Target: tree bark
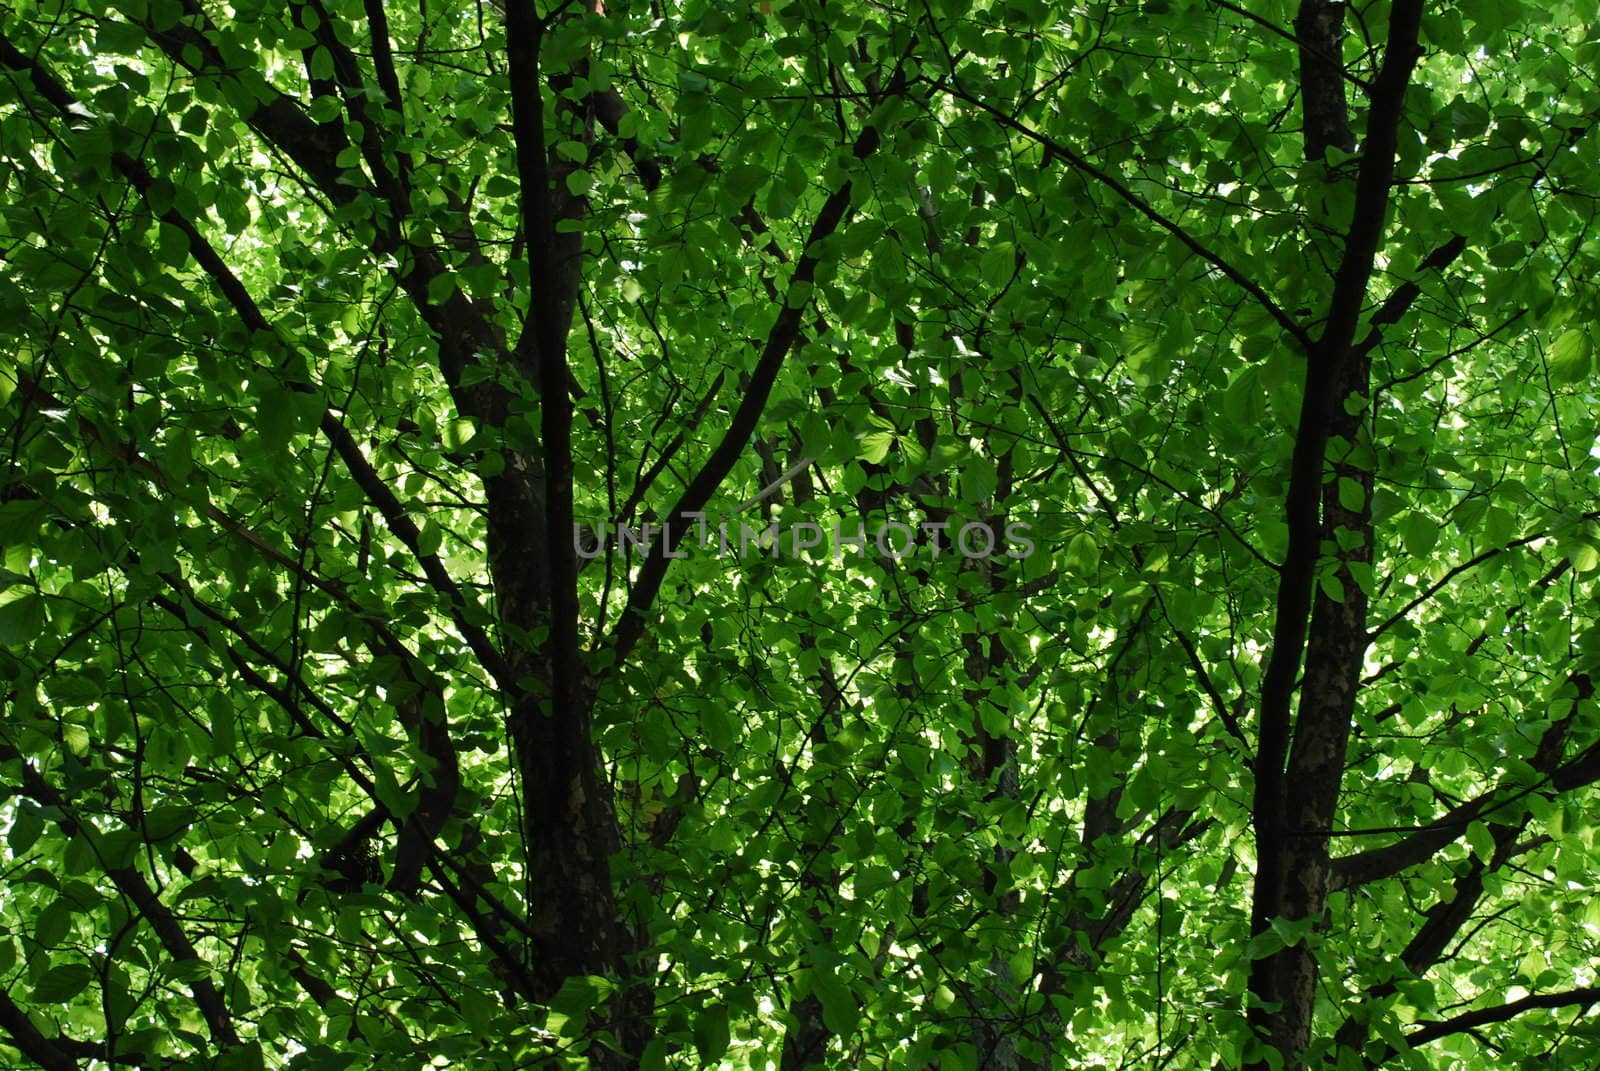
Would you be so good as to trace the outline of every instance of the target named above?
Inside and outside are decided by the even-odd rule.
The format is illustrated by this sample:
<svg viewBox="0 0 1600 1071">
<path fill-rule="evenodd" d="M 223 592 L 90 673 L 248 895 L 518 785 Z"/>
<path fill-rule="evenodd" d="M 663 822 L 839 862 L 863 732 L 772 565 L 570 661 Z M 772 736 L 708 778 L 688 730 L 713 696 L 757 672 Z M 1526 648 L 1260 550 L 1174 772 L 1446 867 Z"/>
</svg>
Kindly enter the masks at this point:
<svg viewBox="0 0 1600 1071">
<path fill-rule="evenodd" d="M 1302 403 L 1285 506 L 1290 544 L 1281 569 L 1273 645 L 1263 680 L 1253 804 L 1257 865 L 1251 912 L 1252 937 L 1265 935 L 1279 919 L 1316 928 L 1325 913 L 1330 882 L 1329 835 L 1338 811 L 1341 781 L 1368 637 L 1366 626 L 1367 597 L 1356 574 L 1373 560 L 1371 511 L 1374 453 L 1362 430 L 1367 411 L 1371 346 L 1354 342 L 1386 221 L 1403 99 L 1418 55 L 1421 0 L 1399 0 L 1392 8 L 1384 62 L 1372 89 L 1352 217 L 1332 285 L 1322 332 L 1308 350 Z M 1250 972 L 1248 1017 L 1257 1035 L 1291 1069 L 1301 1069 L 1312 1036 L 1318 968 L 1311 932 L 1301 932 L 1293 943 L 1255 961 Z M 1339 38 L 1343 5 L 1304 0 L 1295 23 L 1300 51 L 1306 156 L 1324 160 L 1328 147 L 1349 147 Z M 1248 1066 L 1255 1071 L 1272 1065 L 1260 1054 Z"/>
</svg>

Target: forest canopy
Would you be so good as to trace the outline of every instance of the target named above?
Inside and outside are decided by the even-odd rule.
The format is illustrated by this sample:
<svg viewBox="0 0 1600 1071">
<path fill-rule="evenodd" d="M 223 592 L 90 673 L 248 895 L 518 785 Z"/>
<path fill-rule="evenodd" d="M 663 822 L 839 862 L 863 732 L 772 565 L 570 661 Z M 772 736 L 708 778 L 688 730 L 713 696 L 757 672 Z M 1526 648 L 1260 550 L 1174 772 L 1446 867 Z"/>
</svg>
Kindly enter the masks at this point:
<svg viewBox="0 0 1600 1071">
<path fill-rule="evenodd" d="M 1592 1067 L 1600 1057 L 1596 805 L 1600 800 L 1600 527 L 1594 340 L 1600 272 L 1600 37 L 1591 3 L 1280 0 L 479 0 L 7 0 L 0 21 L 0 1066 L 72 1070 L 341 1071 L 346 1068 L 1177 1069 Z"/>
</svg>

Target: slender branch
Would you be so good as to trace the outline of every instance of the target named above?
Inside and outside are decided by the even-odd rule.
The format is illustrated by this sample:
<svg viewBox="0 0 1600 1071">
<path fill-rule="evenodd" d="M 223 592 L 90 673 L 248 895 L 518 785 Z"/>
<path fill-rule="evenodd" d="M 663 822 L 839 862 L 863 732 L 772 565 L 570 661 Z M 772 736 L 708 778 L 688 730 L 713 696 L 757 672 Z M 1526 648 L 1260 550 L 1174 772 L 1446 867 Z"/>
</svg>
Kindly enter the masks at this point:
<svg viewBox="0 0 1600 1071">
<path fill-rule="evenodd" d="M 988 102 L 970 94 L 950 82 L 941 86 L 949 95 L 987 112 L 1005 127 L 1028 138 L 1046 150 L 1046 159 L 1053 155 L 1067 162 L 1071 167 L 1106 187 L 1141 214 L 1174 237 L 1183 245 L 1226 277 L 1263 307 L 1280 326 L 1309 353 L 1313 343 L 1309 333 L 1268 295 L 1265 290 L 1227 260 L 1204 244 L 1180 225 L 1157 210 L 1120 180 L 1096 166 L 1064 144 L 1014 118 Z"/>
<path fill-rule="evenodd" d="M 796 342 L 809 301 L 797 296 L 810 288 L 820 257 L 820 244 L 843 224 L 850 213 L 853 184 L 849 179 L 827 199 L 809 231 L 802 256 L 797 260 L 783 307 L 774 322 L 731 425 L 700 471 L 692 478 L 666 522 L 662 537 L 653 544 L 610 641 L 617 663 L 623 661 L 645 632 L 647 613 L 662 585 L 672 554 L 687 533 L 688 528 L 735 465 L 754 432 L 784 361 Z M 881 143 L 878 130 L 868 125 L 855 140 L 852 153 L 858 161 L 872 155 Z M 896 84 L 904 80 L 897 72 Z"/>
<path fill-rule="evenodd" d="M 36 1063 L 46 1071 L 79 1071 L 79 1063 L 54 1042 L 43 1035 L 19 1006 L 15 1004 L 5 990 L 0 989 L 0 1029 L 4 1029 L 19 1052 L 28 1059 Z"/>
<path fill-rule="evenodd" d="M 390 487 L 377 472 L 333 410 L 324 408 L 318 424 L 353 478 L 378 509 L 390 529 L 417 559 L 430 583 L 448 604 L 456 626 L 482 665 L 504 687 L 512 683 L 502 657 L 475 619 L 488 616 L 470 602 L 436 554 L 421 552 L 419 529 Z M 227 299 L 244 327 L 276 337 L 277 332 L 241 281 L 189 218 L 169 207 L 159 217 L 186 235 L 190 254 Z M 47 70 L 15 48 L 5 36 L 0 33 L 0 65 L 28 71 L 36 88 L 64 114 L 82 113 L 81 106 Z M 154 180 L 142 162 L 119 152 L 112 155 L 113 165 L 148 202 Z M 316 388 L 306 383 L 288 381 L 284 385 L 295 392 L 316 394 Z"/>
<path fill-rule="evenodd" d="M 1590 986 L 1544 994 L 1533 994 L 1498 1006 L 1476 1009 L 1443 1021 L 1424 1021 L 1406 1036 L 1407 1043 L 1413 1047 L 1423 1045 L 1450 1035 L 1471 1030 L 1478 1027 L 1507 1021 L 1531 1010 L 1552 1009 L 1575 1006 L 1585 1009 L 1600 1001 L 1600 986 Z"/>
<path fill-rule="evenodd" d="M 1268 31 L 1291 42 L 1297 42 L 1296 36 L 1280 25 L 1265 17 L 1250 11 L 1241 5 L 1233 3 L 1228 0 L 1209 0 L 1215 5 L 1232 12 L 1262 27 Z"/>
<path fill-rule="evenodd" d="M 500 354 L 505 346 L 491 307 L 455 288 L 439 302 L 429 298 L 433 282 L 449 270 L 436 249 L 423 238 L 409 239 L 398 223 L 410 214 L 409 198 L 399 195 L 395 183 L 374 190 L 357 169 L 342 167 L 339 156 L 349 144 L 342 121 L 315 122 L 298 102 L 255 77 L 240 98 L 255 103 L 239 108 L 240 118 L 270 147 L 288 157 L 315 189 L 338 207 L 348 206 L 364 195 L 386 198 L 391 217 L 373 220 L 372 251 L 397 257 L 399 282 L 438 340 L 440 367 L 464 415 L 492 422 L 505 402 L 505 391 L 491 380 L 468 388 L 461 379 L 467 366 L 479 353 Z M 210 36 L 217 32 L 197 0 L 181 0 L 186 19 L 162 31 L 146 25 L 148 35 L 175 63 L 197 77 L 238 77 Z"/>
<path fill-rule="evenodd" d="M 1557 792 L 1565 792 L 1600 781 L 1600 744 L 1596 744 L 1570 763 L 1561 764 L 1560 744 L 1571 716 L 1550 726 L 1541 741 L 1534 767 L 1541 777 L 1531 785 L 1502 784 L 1458 805 L 1432 823 L 1393 844 L 1332 860 L 1331 887 L 1348 888 L 1390 877 L 1422 862 L 1459 837 L 1469 824 L 1547 786 Z M 1587 674 L 1577 673 L 1567 679 L 1575 691 L 1574 707 L 1593 696 L 1594 686 Z"/>
<path fill-rule="evenodd" d="M 1405 93 L 1421 50 L 1418 46 L 1423 0 L 1396 0 L 1390 15 L 1390 28 L 1382 67 L 1373 87 L 1372 100 L 1357 178 L 1352 222 L 1344 246 L 1344 253 L 1334 279 L 1334 288 L 1325 325 L 1317 345 L 1324 360 L 1343 355 L 1354 335 L 1387 219 Z"/>
<path fill-rule="evenodd" d="M 662 450 L 656 460 L 640 478 L 628 497 L 618 509 L 613 523 L 620 525 L 626 524 L 635 510 L 657 478 L 670 464 L 685 441 L 685 428 L 697 428 L 726 378 L 726 371 L 719 371 L 692 411 L 689 418 Z"/>
<path fill-rule="evenodd" d="M 360 130 L 359 148 L 378 189 L 397 215 L 404 216 L 409 210 L 408 154 L 396 151 L 393 155 L 399 169 L 398 174 L 390 170 L 383 140 L 383 123 L 368 111 L 368 88 L 355 53 L 340 37 L 335 28 L 334 18 L 320 0 L 305 0 L 317 17 L 313 37 L 330 55 L 338 89 L 351 119 Z M 393 221 L 388 227 L 393 235 Z"/>
<path fill-rule="evenodd" d="M 1375 395 L 1386 392 L 1397 386 L 1402 385 L 1431 374 L 1434 370 L 1490 340 L 1527 315 L 1527 308 L 1518 310 L 1487 331 L 1479 333 L 1477 337 L 1470 341 L 1445 352 L 1416 370 L 1387 380 L 1374 390 Z"/>
<path fill-rule="evenodd" d="M 204 963 L 174 914 L 160 899 L 141 873 L 130 866 L 108 867 L 105 872 L 150 925 L 164 948 L 174 961 Z M 214 1041 L 225 1047 L 237 1046 L 240 1042 L 222 997 L 208 975 L 200 973 L 189 982 L 190 991 Z M 55 810 L 57 823 L 66 835 L 87 834 L 89 827 L 75 820 L 68 802 L 24 759 L 21 763 L 23 792 L 39 803 Z"/>
<path fill-rule="evenodd" d="M 1157 597 L 1160 603 L 1163 616 L 1183 650 L 1203 690 L 1227 733 L 1248 749 L 1249 743 L 1238 720 L 1230 710 L 1206 667 L 1194 642 L 1172 619 L 1165 601 L 1158 593 Z"/>
<path fill-rule="evenodd" d="M 799 476 L 818 459 L 814 457 L 805 456 L 791 466 L 770 483 L 737 507 L 733 512 L 741 513 L 760 503 L 780 491 L 782 487 Z"/>
<path fill-rule="evenodd" d="M 1502 545 L 1490 548 L 1452 567 L 1441 577 L 1413 598 L 1378 626 L 1369 632 L 1368 640 L 1374 640 L 1403 620 L 1416 608 L 1429 600 L 1460 575 L 1492 559 L 1510 551 L 1550 537 L 1550 532 L 1538 532 L 1518 538 Z M 1590 521 L 1600 519 L 1600 510 L 1583 513 L 1579 520 Z"/>
<path fill-rule="evenodd" d="M 1381 327 L 1398 322 L 1409 310 L 1421 292 L 1421 285 L 1413 278 L 1395 288 L 1369 319 L 1369 332 L 1356 349 L 1358 353 L 1366 353 L 1375 347 L 1382 339 Z M 1467 244 L 1465 237 L 1457 235 L 1437 247 L 1418 265 L 1417 274 L 1441 272 L 1463 253 Z"/>
<path fill-rule="evenodd" d="M 372 58 L 378 83 L 386 97 L 388 107 L 401 117 L 402 129 L 404 124 L 404 101 L 395 66 L 386 13 L 382 0 L 364 0 L 364 9 L 367 17 L 371 40 Z"/>
</svg>

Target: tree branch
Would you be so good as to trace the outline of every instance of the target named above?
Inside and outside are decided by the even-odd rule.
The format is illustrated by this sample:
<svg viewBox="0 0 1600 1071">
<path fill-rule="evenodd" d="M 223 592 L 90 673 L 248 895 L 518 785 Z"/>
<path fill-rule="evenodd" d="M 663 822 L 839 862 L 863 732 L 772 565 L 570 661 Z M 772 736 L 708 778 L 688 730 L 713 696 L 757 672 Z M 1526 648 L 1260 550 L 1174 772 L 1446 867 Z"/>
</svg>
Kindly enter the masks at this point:
<svg viewBox="0 0 1600 1071">
<path fill-rule="evenodd" d="M 557 236 L 548 160 L 540 56 L 544 26 L 535 16 L 532 3 L 512 2 L 505 12 L 515 158 L 520 181 L 521 214 L 529 275 L 529 322 L 517 348 L 532 348 L 540 398 L 540 433 L 545 471 L 544 564 L 548 579 L 549 617 L 546 645 L 551 683 L 551 715 L 564 723 L 582 706 L 581 692 L 585 675 L 580 648 L 573 496 L 572 413 L 565 324 L 562 312 L 566 273 Z"/>
<path fill-rule="evenodd" d="M 1404 98 L 1412 72 L 1421 53 L 1418 43 L 1423 0 L 1396 0 L 1392 8 L 1384 61 L 1374 85 L 1356 185 L 1352 222 L 1346 237 L 1343 256 L 1334 278 L 1334 289 L 1323 331 L 1317 342 L 1318 355 L 1323 361 L 1341 359 L 1353 340 L 1387 218 Z"/>
<path fill-rule="evenodd" d="M 164 948 L 174 961 L 204 963 L 173 913 L 159 898 L 141 873 L 133 867 L 106 867 L 106 873 L 152 928 Z M 207 1025 L 212 1039 L 222 1047 L 239 1046 L 240 1041 L 221 995 L 207 974 L 197 974 L 189 983 L 190 992 Z M 21 759 L 22 789 L 29 797 L 57 812 L 56 822 L 68 837 L 78 834 L 90 835 L 89 828 L 72 817 L 71 806 L 25 759 Z"/>
<path fill-rule="evenodd" d="M 1452 567 L 1438 580 L 1431 584 L 1369 633 L 1369 639 L 1374 640 L 1404 619 L 1415 609 L 1430 599 L 1460 575 L 1500 555 L 1552 536 L 1550 532 L 1538 532 L 1515 539 L 1505 544 L 1490 548 Z M 1585 521 L 1600 519 L 1600 510 L 1583 513 L 1578 519 Z"/>
<path fill-rule="evenodd" d="M 433 588 L 445 599 L 458 630 L 483 666 L 505 688 L 511 684 L 501 655 L 474 618 L 488 616 L 467 599 L 437 555 L 420 551 L 420 530 L 332 409 L 324 408 L 318 423 L 354 480 L 378 509 L 390 529 L 418 561 Z M 252 331 L 280 337 L 251 294 L 192 221 L 171 207 L 158 216 L 186 236 L 190 253 L 234 309 L 241 323 Z M 36 88 L 64 114 L 83 113 L 82 107 L 48 71 L 15 48 L 7 38 L 0 34 L 0 65 L 28 71 Z M 113 165 L 147 202 L 154 180 L 142 162 L 121 153 L 113 153 Z M 316 388 L 307 383 L 286 380 L 284 386 L 299 393 L 316 394 Z"/>
<path fill-rule="evenodd" d="M 243 99 L 259 102 L 252 108 L 240 108 L 240 118 L 268 145 L 287 156 L 325 197 L 337 206 L 349 205 L 362 195 L 383 196 L 388 202 L 392 216 L 385 227 L 376 227 L 371 240 L 374 253 L 396 255 L 400 262 L 398 281 L 438 340 L 440 368 L 463 414 L 495 423 L 505 402 L 505 390 L 491 380 L 469 387 L 462 382 L 462 374 L 477 353 L 500 354 L 505 344 L 491 308 L 455 288 L 440 302 L 428 298 L 432 282 L 448 270 L 438 253 L 424 241 L 408 239 L 398 222 L 410 215 L 409 198 L 387 199 L 397 191 L 394 183 L 386 190 L 369 188 L 359 172 L 339 166 L 338 156 L 349 144 L 340 121 L 314 122 L 297 101 L 253 78 Z M 209 35 L 217 32 L 197 0 L 182 0 L 186 20 L 164 31 L 145 25 L 146 32 L 174 63 L 198 77 L 236 77 Z"/>
<path fill-rule="evenodd" d="M 689 483 L 664 525 L 662 536 L 652 547 L 610 641 L 616 663 L 624 660 L 644 633 L 647 613 L 662 585 L 673 552 L 685 536 L 694 515 L 699 514 L 739 459 L 754 432 L 783 362 L 798 338 L 804 314 L 811 301 L 808 295 L 802 300 L 797 296 L 812 284 L 820 256 L 818 246 L 844 223 L 850 212 L 853 183 L 848 180 L 825 201 L 806 238 L 805 251 L 795 265 L 783 307 L 774 322 L 731 425 L 696 476 Z M 852 152 L 857 161 L 869 157 L 879 146 L 880 134 L 868 125 L 856 139 Z"/>
<path fill-rule="evenodd" d="M 1531 1010 L 1564 1008 L 1576 1005 L 1585 1009 L 1600 1001 L 1600 986 L 1590 986 L 1544 994 L 1533 994 L 1495 1007 L 1475 1009 L 1443 1021 L 1424 1021 L 1406 1036 L 1406 1042 L 1414 1048 L 1450 1035 L 1468 1031 L 1480 1026 L 1504 1022 Z"/>
<path fill-rule="evenodd" d="M 1046 157 L 1057 156 L 1073 168 L 1106 187 L 1122 200 L 1175 238 L 1183 245 L 1226 277 L 1258 303 L 1306 352 L 1312 348 L 1312 340 L 1307 331 L 1275 302 L 1266 291 L 1231 263 L 1198 240 L 1180 225 L 1157 210 L 1117 178 L 1102 170 L 1062 143 L 1012 117 L 1000 109 L 952 84 L 942 86 L 947 94 L 981 109 L 993 117 L 1003 126 L 1028 138 L 1046 150 Z"/>
<path fill-rule="evenodd" d="M 44 1036 L 27 1016 L 25 1012 L 12 1001 L 8 992 L 0 988 L 0 1029 L 4 1029 L 13 1044 L 24 1057 L 36 1063 L 46 1071 L 80 1071 L 77 1061 L 54 1042 Z"/>
<path fill-rule="evenodd" d="M 1367 360 L 1352 345 L 1385 224 L 1404 96 L 1418 55 L 1422 0 L 1395 0 L 1383 64 L 1373 90 L 1362 161 L 1356 181 L 1355 206 L 1321 334 L 1308 351 L 1303 392 L 1284 506 L 1289 543 L 1279 576 L 1270 652 L 1262 681 L 1251 812 L 1258 860 L 1251 902 L 1251 936 L 1266 932 L 1275 918 L 1318 916 L 1325 907 L 1329 861 L 1325 834 L 1298 843 L 1291 840 L 1291 821 L 1325 830 L 1335 812 L 1362 656 L 1366 645 L 1364 592 L 1348 590 L 1349 605 L 1315 597 L 1315 580 L 1327 531 L 1323 504 L 1327 446 L 1336 428 L 1349 435 L 1352 421 L 1343 404 L 1349 393 L 1367 391 Z M 1309 1042 L 1317 965 L 1306 946 L 1290 946 L 1251 963 L 1249 1021 L 1286 1062 Z M 1302 87 L 1308 110 L 1306 153 L 1314 159 L 1332 143 L 1343 116 L 1313 116 L 1313 97 L 1343 107 L 1343 85 L 1316 56 L 1301 75 L 1336 85 Z M 1344 524 L 1363 538 L 1341 561 L 1370 553 L 1370 491 L 1365 492 L 1360 510 L 1347 511 L 1331 500 L 1327 525 Z M 1301 15 L 1317 27 L 1337 29 L 1320 0 L 1305 0 Z M 1295 724 L 1292 708 L 1303 656 L 1307 684 L 1301 695 L 1300 722 Z M 1371 476 L 1356 472 L 1370 486 Z"/>
</svg>

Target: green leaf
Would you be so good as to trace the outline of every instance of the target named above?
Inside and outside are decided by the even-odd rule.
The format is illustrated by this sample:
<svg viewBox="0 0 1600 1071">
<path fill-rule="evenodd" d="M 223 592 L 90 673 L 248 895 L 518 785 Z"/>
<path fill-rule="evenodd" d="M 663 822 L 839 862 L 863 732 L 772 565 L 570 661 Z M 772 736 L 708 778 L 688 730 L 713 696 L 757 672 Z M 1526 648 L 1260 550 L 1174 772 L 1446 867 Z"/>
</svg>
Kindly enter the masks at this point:
<svg viewBox="0 0 1600 1071">
<path fill-rule="evenodd" d="M 46 622 L 46 610 L 44 600 L 30 591 L 0 605 L 0 647 L 20 647 L 32 642 L 40 637 Z"/>
<path fill-rule="evenodd" d="M 7 842 L 13 856 L 18 857 L 26 855 L 37 842 L 44 829 L 44 821 L 36 809 L 23 802 L 17 808 L 7 836 Z"/>
<path fill-rule="evenodd" d="M 182 229 L 168 222 L 161 222 L 158 226 L 158 255 L 164 264 L 174 267 L 181 267 L 186 263 L 189 255 L 189 239 Z"/>
<path fill-rule="evenodd" d="M 721 1059 L 729 1046 L 730 1034 L 728 1010 L 725 1005 L 718 1004 L 704 1007 L 697 1014 L 694 1025 L 694 1043 L 702 1064 L 712 1064 Z"/>
<path fill-rule="evenodd" d="M 331 54 L 325 47 L 317 46 L 312 52 L 308 67 L 310 77 L 319 80 L 331 80 L 334 76 L 334 66 Z"/>
<path fill-rule="evenodd" d="M 566 187 L 573 196 L 580 197 L 587 195 L 593 189 L 594 181 L 592 174 L 585 170 L 575 170 L 568 173 L 565 180 Z"/>
<path fill-rule="evenodd" d="M 156 807 L 146 813 L 144 823 L 144 833 L 152 842 L 161 842 L 180 834 L 196 822 L 198 814 L 193 807 L 169 804 Z"/>
<path fill-rule="evenodd" d="M 373 780 L 377 796 L 395 819 L 403 820 L 415 810 L 417 803 L 415 796 L 404 791 L 387 765 L 379 763 L 373 767 Z"/>
<path fill-rule="evenodd" d="M 1258 960 L 1277 953 L 1283 949 L 1284 941 L 1277 927 L 1273 926 L 1250 939 L 1246 949 L 1247 957 L 1251 960 Z"/>
<path fill-rule="evenodd" d="M 34 936 L 40 947 L 47 949 L 58 947 L 71 930 L 73 918 L 77 911 L 76 905 L 64 898 L 57 898 L 40 914 Z"/>
<path fill-rule="evenodd" d="M 1337 495 L 1340 506 L 1344 509 L 1351 512 L 1360 512 L 1365 504 L 1365 492 L 1362 486 L 1357 480 L 1347 477 L 1338 477 Z"/>
<path fill-rule="evenodd" d="M 994 494 L 998 485 L 998 473 L 995 463 L 985 455 L 974 453 L 967 460 L 963 466 L 960 479 L 961 495 L 964 501 L 974 504 L 980 504 L 988 501 Z"/>
<path fill-rule="evenodd" d="M 646 1046 L 640 1058 L 639 1071 L 663 1071 L 666 1067 L 666 1058 L 668 1054 L 668 1044 L 665 1038 L 657 1034 Z"/>
<path fill-rule="evenodd" d="M 114 19 L 105 19 L 96 27 L 96 49 L 103 54 L 136 54 L 147 42 L 144 34 L 137 26 Z"/>
<path fill-rule="evenodd" d="M 440 272 L 429 280 L 426 290 L 427 302 L 431 305 L 442 305 L 452 297 L 458 290 L 458 282 L 456 276 L 449 272 Z"/>
<path fill-rule="evenodd" d="M 1564 332 L 1548 350 L 1548 361 L 1551 379 L 1556 384 L 1569 385 L 1582 383 L 1591 376 L 1593 348 L 1588 330 L 1574 328 Z"/>
<path fill-rule="evenodd" d="M 64 963 L 50 968 L 33 984 L 32 999 L 48 1006 L 66 1003 L 85 990 L 93 979 L 95 973 L 86 963 Z"/>
<path fill-rule="evenodd" d="M 417 551 L 420 555 L 427 556 L 435 555 L 439 552 L 442 542 L 443 530 L 437 525 L 430 522 L 423 525 L 420 530 L 417 542 Z"/>
<path fill-rule="evenodd" d="M 860 442 L 861 450 L 860 455 L 861 459 L 874 464 L 882 463 L 885 459 L 896 438 L 892 432 L 871 432 L 862 436 Z"/>
<path fill-rule="evenodd" d="M 859 1021 L 860 1007 L 850 987 L 833 973 L 818 969 L 811 974 L 811 986 L 821 1005 L 824 1024 L 833 1034 L 846 1038 L 853 1034 Z"/>
<path fill-rule="evenodd" d="M 1087 532 L 1080 532 L 1073 537 L 1068 545 L 1065 557 L 1065 563 L 1068 568 L 1079 575 L 1092 576 L 1098 572 L 1101 560 L 1099 547 L 1093 536 Z"/>
<path fill-rule="evenodd" d="M 1265 392 L 1261 385 L 1259 365 L 1249 364 L 1240 369 L 1231 380 L 1223 396 L 1223 413 L 1230 427 L 1239 431 L 1247 431 L 1257 425 L 1265 414 L 1266 403 Z"/>
<path fill-rule="evenodd" d="M 1424 514 L 1416 512 L 1407 513 L 1400 523 L 1402 540 L 1407 552 L 1415 557 L 1424 557 L 1429 554 L 1438 541 L 1441 529 L 1440 523 Z"/>
<path fill-rule="evenodd" d="M 1466 839 L 1474 855 L 1487 864 L 1492 858 L 1495 848 L 1495 842 L 1492 834 L 1486 825 L 1481 821 L 1473 820 L 1468 826 L 1466 832 Z"/>
<path fill-rule="evenodd" d="M 742 204 L 757 192 L 772 176 L 772 172 L 767 165 L 756 163 L 744 163 L 733 167 L 727 174 L 723 181 L 723 187 L 730 198 Z"/>
<path fill-rule="evenodd" d="M 981 275 L 990 286 L 1003 287 L 1009 282 L 1016 268 L 1016 250 L 1008 243 L 994 243 L 983 253 L 980 264 Z"/>
<path fill-rule="evenodd" d="M 550 1007 L 570 1019 L 578 1020 L 599 1004 L 612 989 L 610 982 L 603 977 L 589 976 L 574 976 L 566 979 L 555 997 L 551 999 Z"/>
<path fill-rule="evenodd" d="M 1281 941 L 1284 947 L 1292 946 L 1303 940 L 1315 927 L 1317 919 L 1304 919 L 1292 920 L 1281 917 L 1276 917 L 1271 920 L 1270 925 Z"/>
<path fill-rule="evenodd" d="M 256 409 L 256 427 L 262 442 L 270 451 L 281 452 L 287 448 L 293 436 L 300 431 L 298 407 L 290 391 L 274 385 L 265 390 Z"/>
</svg>

